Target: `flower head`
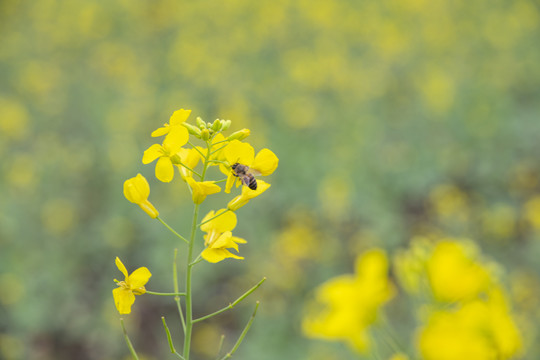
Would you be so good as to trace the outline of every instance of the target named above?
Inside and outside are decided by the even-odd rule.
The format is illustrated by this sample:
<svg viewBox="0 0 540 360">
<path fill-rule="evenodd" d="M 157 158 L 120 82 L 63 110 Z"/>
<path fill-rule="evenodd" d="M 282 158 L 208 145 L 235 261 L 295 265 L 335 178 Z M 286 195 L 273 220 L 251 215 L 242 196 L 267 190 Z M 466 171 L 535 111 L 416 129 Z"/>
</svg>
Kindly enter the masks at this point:
<svg viewBox="0 0 540 360">
<path fill-rule="evenodd" d="M 169 123 L 166 123 L 161 127 L 152 132 L 151 136 L 156 137 L 168 134 L 175 126 L 182 126 L 181 124 L 185 122 L 189 116 L 192 110 L 181 109 L 174 112 L 170 118 Z"/>
<path fill-rule="evenodd" d="M 144 152 L 142 162 L 146 164 L 150 163 L 157 159 L 158 159 L 155 170 L 156 177 L 163 182 L 169 182 L 173 179 L 174 175 L 173 159 L 177 160 L 178 156 L 177 154 L 180 150 L 182 146 L 186 144 L 189 138 L 189 134 L 186 128 L 182 126 L 176 126 L 171 129 L 161 145 L 157 144 L 152 145 Z"/>
<path fill-rule="evenodd" d="M 228 175 L 225 192 L 229 193 L 229 192 L 235 182 L 238 187 L 241 183 L 240 179 L 234 175 L 230 168 L 234 164 L 238 163 L 249 167 L 251 172 L 264 176 L 270 175 L 274 172 L 278 165 L 279 160 L 275 154 L 269 149 L 263 149 L 256 154 L 253 148 L 250 144 L 242 142 L 238 140 L 232 140 L 224 150 L 224 156 L 230 167 L 221 167 L 222 172 Z"/>
<path fill-rule="evenodd" d="M 226 209 L 221 209 L 216 212 L 210 211 L 204 218 L 202 222 L 205 224 L 201 225 L 201 230 L 207 233 L 204 237 L 206 249 L 201 254 L 202 257 L 209 262 L 215 263 L 223 260 L 227 258 L 243 259 L 243 257 L 234 254 L 227 250 L 231 248 L 236 250 L 238 253 L 238 243 L 246 243 L 246 241 L 240 238 L 232 236 L 232 231 L 236 225 L 237 221 L 236 215 L 232 212 L 226 212 Z M 219 216 L 210 221 L 209 220 L 217 215 Z"/>
<path fill-rule="evenodd" d="M 156 208 L 148 201 L 148 197 L 150 192 L 150 188 L 148 183 L 146 179 L 139 173 L 137 176 L 129 179 L 124 182 L 124 194 L 127 199 L 131 202 L 137 204 L 152 218 L 156 218 L 159 214 Z"/>
<path fill-rule="evenodd" d="M 119 270 L 124 274 L 125 278 L 123 281 L 114 280 L 117 284 L 119 286 L 112 291 L 116 307 L 120 314 L 129 314 L 131 311 L 131 307 L 135 300 L 135 295 L 143 295 L 146 291 L 144 286 L 152 275 L 146 267 L 141 267 L 137 269 L 130 275 L 128 275 L 127 269 L 118 257 L 116 257 L 115 262 Z"/>
</svg>

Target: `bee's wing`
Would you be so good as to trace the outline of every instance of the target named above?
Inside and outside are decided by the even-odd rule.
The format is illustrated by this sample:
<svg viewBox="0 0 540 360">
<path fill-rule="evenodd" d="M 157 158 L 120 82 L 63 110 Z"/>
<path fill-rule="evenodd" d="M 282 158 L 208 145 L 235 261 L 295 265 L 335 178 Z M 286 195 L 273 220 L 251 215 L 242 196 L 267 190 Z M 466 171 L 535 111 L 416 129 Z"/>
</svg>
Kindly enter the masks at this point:
<svg viewBox="0 0 540 360">
<path fill-rule="evenodd" d="M 261 172 L 257 170 L 251 168 L 250 167 L 249 172 L 255 176 L 261 176 Z"/>
</svg>

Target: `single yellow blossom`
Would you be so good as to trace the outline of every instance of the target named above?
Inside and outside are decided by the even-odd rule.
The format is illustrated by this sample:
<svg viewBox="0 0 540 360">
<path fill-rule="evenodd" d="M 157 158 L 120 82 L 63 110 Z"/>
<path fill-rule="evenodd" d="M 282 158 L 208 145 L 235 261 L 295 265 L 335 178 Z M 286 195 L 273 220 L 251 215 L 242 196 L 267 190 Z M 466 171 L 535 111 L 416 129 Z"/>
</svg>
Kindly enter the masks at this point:
<svg viewBox="0 0 540 360">
<path fill-rule="evenodd" d="M 211 211 L 206 215 L 202 221 L 201 230 L 207 233 L 204 237 L 206 249 L 201 254 L 202 258 L 212 263 L 216 263 L 227 258 L 243 259 L 243 257 L 234 254 L 227 250 L 231 248 L 236 250 L 238 252 L 238 243 L 246 243 L 246 241 L 240 238 L 232 236 L 232 230 L 235 228 L 237 221 L 236 215 L 232 212 L 226 212 L 226 209 L 221 209 L 216 212 Z M 210 221 L 207 221 L 217 215 L 221 215 Z"/>
<path fill-rule="evenodd" d="M 224 157 L 229 166 L 227 167 L 220 167 L 221 169 L 228 177 L 225 189 L 225 193 L 229 193 L 235 181 L 238 187 L 241 183 L 240 179 L 234 175 L 230 168 L 233 164 L 238 163 L 249 167 L 251 172 L 258 175 L 266 176 L 272 174 L 278 166 L 279 159 L 277 157 L 271 150 L 264 148 L 255 155 L 255 151 L 251 145 L 237 140 L 232 140 L 224 150 Z"/>
<path fill-rule="evenodd" d="M 394 294 L 394 289 L 388 278 L 388 261 L 385 252 L 380 249 L 372 249 L 359 256 L 356 261 L 356 275 L 342 275 L 332 279 L 323 284 L 316 289 L 315 301 L 308 309 L 302 324 L 303 330 L 306 336 L 337 341 L 344 341 L 354 350 L 361 353 L 366 353 L 369 349 L 371 341 L 368 331 L 369 326 L 375 322 L 379 308 L 392 298 Z"/>
<path fill-rule="evenodd" d="M 181 124 L 186 121 L 192 111 L 181 109 L 174 112 L 170 118 L 168 123 L 166 123 L 161 127 L 152 132 L 151 136 L 156 137 L 168 134 L 173 127 L 178 126 L 182 126 Z"/>
<path fill-rule="evenodd" d="M 125 181 L 123 189 L 125 197 L 131 202 L 137 204 L 152 218 L 156 218 L 159 214 L 156 208 L 148 201 L 148 197 L 150 193 L 150 188 L 148 183 L 146 179 L 140 173 L 135 177 L 131 178 Z"/>
<path fill-rule="evenodd" d="M 114 280 L 119 286 L 112 291 L 116 307 L 120 314 L 129 314 L 131 311 L 131 307 L 135 300 L 135 295 L 143 295 L 146 291 L 144 286 L 152 275 L 146 267 L 141 267 L 137 269 L 130 275 L 128 275 L 127 269 L 118 257 L 116 257 L 115 262 L 117 267 L 125 275 L 125 281 Z"/>
<path fill-rule="evenodd" d="M 245 205 L 252 199 L 258 196 L 267 190 L 271 185 L 261 180 L 257 180 L 257 190 L 251 190 L 248 186 L 243 186 L 241 194 L 232 199 L 228 204 L 227 207 L 229 210 L 234 211 Z"/>
<path fill-rule="evenodd" d="M 186 144 L 189 138 L 189 134 L 186 128 L 182 126 L 175 126 L 168 134 L 165 138 L 162 145 L 156 144 L 152 145 L 144 152 L 142 161 L 145 165 L 152 162 L 157 159 L 158 159 L 155 170 L 156 177 L 163 182 L 170 182 L 174 176 L 174 168 L 172 159 L 179 160 L 177 154 L 180 150 L 182 146 Z"/>
<path fill-rule="evenodd" d="M 192 191 L 192 199 L 195 204 L 200 204 L 205 200 L 207 195 L 215 194 L 221 191 L 221 188 L 212 181 L 196 182 L 192 177 L 188 177 L 186 180 Z"/>
</svg>

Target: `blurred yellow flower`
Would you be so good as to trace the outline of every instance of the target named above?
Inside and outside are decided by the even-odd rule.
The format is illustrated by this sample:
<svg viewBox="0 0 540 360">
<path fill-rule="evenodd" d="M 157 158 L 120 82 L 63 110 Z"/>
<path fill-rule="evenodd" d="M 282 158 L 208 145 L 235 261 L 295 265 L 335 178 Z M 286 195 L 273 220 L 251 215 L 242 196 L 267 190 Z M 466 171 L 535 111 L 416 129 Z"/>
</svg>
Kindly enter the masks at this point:
<svg viewBox="0 0 540 360">
<path fill-rule="evenodd" d="M 237 196 L 230 201 L 227 206 L 228 209 L 234 211 L 245 205 L 252 199 L 258 196 L 267 190 L 271 185 L 261 180 L 257 180 L 257 190 L 251 190 L 248 186 L 243 186 L 241 194 Z"/>
<path fill-rule="evenodd" d="M 152 137 L 156 137 L 168 134 L 174 126 L 182 126 L 181 124 L 186 121 L 192 111 L 181 109 L 174 112 L 170 118 L 169 123 L 166 123 L 161 127 L 152 132 L 151 135 Z"/>
<path fill-rule="evenodd" d="M 533 197 L 525 203 L 524 207 L 525 213 L 525 217 L 535 230 L 540 230 L 540 196 L 538 195 Z"/>
<path fill-rule="evenodd" d="M 199 182 L 195 181 L 192 177 L 188 177 L 186 180 L 191 189 L 192 195 L 192 199 L 195 204 L 200 204 L 206 199 L 207 195 L 215 194 L 221 191 L 221 188 L 212 181 L 207 181 Z"/>
<path fill-rule="evenodd" d="M 426 265 L 427 275 L 435 298 L 441 301 L 451 302 L 467 300 L 476 297 L 482 292 L 486 291 L 493 283 L 490 274 L 487 269 L 478 259 L 477 251 L 473 243 L 446 240 L 437 243 Z"/>
<path fill-rule="evenodd" d="M 249 167 L 251 172 L 265 176 L 272 174 L 278 166 L 279 159 L 277 157 L 271 150 L 265 148 L 261 150 L 255 155 L 254 149 L 250 144 L 241 142 L 237 140 L 232 140 L 224 150 L 224 155 L 226 160 L 231 167 L 235 162 Z M 237 187 L 241 184 L 240 178 L 236 177 L 229 167 L 224 172 L 228 177 L 225 189 L 225 193 L 229 193 L 235 181 Z"/>
<path fill-rule="evenodd" d="M 309 307 L 302 324 L 304 333 L 309 337 L 338 341 L 344 341 L 357 352 L 364 353 L 368 351 L 371 341 L 368 331 L 369 326 L 376 321 L 379 308 L 391 299 L 394 294 L 394 289 L 388 278 L 388 262 L 386 254 L 383 250 L 375 248 L 365 252 L 357 258 L 355 266 L 356 270 L 356 275 L 344 275 L 334 278 L 319 286 L 315 295 L 315 303 Z"/>
<path fill-rule="evenodd" d="M 131 307 L 135 300 L 135 295 L 143 295 L 146 291 L 144 286 L 152 275 L 146 267 L 141 267 L 137 269 L 130 275 L 129 275 L 124 265 L 118 257 L 116 257 L 115 262 L 117 267 L 125 275 L 125 281 L 119 281 L 114 279 L 118 286 L 119 287 L 112 290 L 116 307 L 120 314 L 129 314 L 131 311 Z"/>
<path fill-rule="evenodd" d="M 148 201 L 148 197 L 150 193 L 150 188 L 148 183 L 146 179 L 139 173 L 137 176 L 129 179 L 124 182 L 124 194 L 127 200 L 133 203 L 137 204 L 152 218 L 156 218 L 159 214 L 156 208 Z"/>
<path fill-rule="evenodd" d="M 418 339 L 418 344 L 423 360 L 460 360 L 464 359 L 487 360 L 496 360 L 513 358 L 521 353 L 522 345 L 521 335 L 511 315 L 504 295 L 501 289 L 495 288 L 489 292 L 487 299 L 477 299 L 463 304 L 458 309 L 442 310 L 435 310 L 430 313 L 425 327 L 421 329 Z"/>
<path fill-rule="evenodd" d="M 163 182 L 170 182 L 174 176 L 174 170 L 172 158 L 176 158 L 178 157 L 177 153 L 180 151 L 181 147 L 187 143 L 189 138 L 189 134 L 186 128 L 182 126 L 175 126 L 174 129 L 171 129 L 165 138 L 162 145 L 156 144 L 152 145 L 144 152 L 142 162 L 146 164 L 150 163 L 157 159 L 158 159 L 155 170 L 155 174 L 158 179 Z"/>
<path fill-rule="evenodd" d="M 237 219 L 235 213 L 228 211 L 225 209 L 221 209 L 215 212 L 211 210 L 202 220 L 201 230 L 207 233 L 204 237 L 206 249 L 201 254 L 202 258 L 209 262 L 214 263 L 221 261 L 227 258 L 243 259 L 243 257 L 231 253 L 228 249 L 232 248 L 239 252 L 237 243 L 246 243 L 246 241 L 240 238 L 232 236 L 232 230 L 236 227 Z M 215 219 L 211 219 L 218 215 Z"/>
</svg>

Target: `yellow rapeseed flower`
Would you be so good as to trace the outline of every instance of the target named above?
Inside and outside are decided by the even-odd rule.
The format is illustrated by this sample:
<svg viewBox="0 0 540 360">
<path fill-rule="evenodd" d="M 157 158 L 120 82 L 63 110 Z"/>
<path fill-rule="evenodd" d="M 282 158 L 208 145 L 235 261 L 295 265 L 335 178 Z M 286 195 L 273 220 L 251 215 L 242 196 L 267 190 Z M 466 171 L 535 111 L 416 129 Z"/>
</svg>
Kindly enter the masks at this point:
<svg viewBox="0 0 540 360">
<path fill-rule="evenodd" d="M 206 249 L 201 254 L 202 257 L 209 262 L 214 263 L 221 261 L 227 258 L 243 259 L 243 257 L 231 253 L 228 249 L 232 248 L 239 252 L 237 243 L 246 243 L 246 241 L 240 238 L 232 236 L 232 230 L 235 228 L 237 221 L 236 215 L 232 212 L 225 212 L 227 209 L 222 209 L 215 212 L 211 211 L 206 215 L 202 221 L 203 223 L 217 215 L 223 213 L 222 215 L 202 225 L 201 226 L 201 230 L 207 233 L 204 237 Z"/>
<path fill-rule="evenodd" d="M 139 173 L 137 176 L 129 179 L 124 182 L 124 186 L 123 188 L 124 194 L 127 200 L 138 205 L 152 218 L 156 218 L 159 214 L 156 208 L 148 201 L 148 197 L 150 193 L 150 188 L 148 183 L 146 179 Z"/>
<path fill-rule="evenodd" d="M 168 123 L 166 123 L 161 127 L 152 132 L 151 136 L 156 137 L 168 134 L 175 126 L 182 126 L 181 124 L 186 121 L 192 111 L 181 109 L 174 112 L 170 118 Z"/>
<path fill-rule="evenodd" d="M 116 257 L 115 262 L 117 267 L 125 275 L 125 281 L 114 280 L 119 286 L 112 291 L 116 307 L 120 314 L 129 314 L 131 311 L 131 307 L 135 300 L 135 295 L 143 295 L 146 291 L 144 286 L 152 275 L 146 267 L 141 267 L 137 269 L 130 275 L 128 275 L 127 269 L 118 257 Z"/>
<path fill-rule="evenodd" d="M 174 176 L 174 170 L 172 158 L 178 158 L 177 154 L 181 149 L 182 146 L 186 144 L 189 138 L 189 134 L 186 128 L 182 126 L 176 126 L 172 129 L 171 129 L 161 145 L 157 144 L 152 145 L 144 152 L 142 162 L 146 164 L 150 163 L 157 159 L 158 159 L 155 170 L 155 174 L 158 179 L 163 182 L 170 182 Z"/>
<path fill-rule="evenodd" d="M 207 181 L 199 182 L 195 181 L 192 177 L 188 177 L 186 180 L 192 191 L 192 199 L 195 204 L 200 204 L 206 199 L 207 195 L 215 194 L 221 191 L 221 188 L 212 181 Z"/>
<path fill-rule="evenodd" d="M 232 140 L 223 151 L 225 159 L 228 163 L 230 167 L 221 167 L 221 169 L 228 177 L 225 189 L 225 193 L 229 193 L 235 181 L 238 187 L 241 183 L 240 179 L 234 175 L 230 168 L 233 164 L 238 163 L 248 166 L 251 172 L 264 176 L 270 175 L 274 172 L 278 165 L 279 160 L 275 154 L 270 150 L 265 148 L 261 150 L 255 155 L 254 149 L 250 144 L 242 142 L 238 140 Z"/>
<path fill-rule="evenodd" d="M 371 343 L 368 327 L 375 322 L 380 307 L 390 300 L 395 292 L 388 278 L 388 262 L 385 252 L 380 249 L 372 249 L 359 256 L 356 261 L 356 274 L 339 276 L 330 280 L 318 287 L 315 297 L 315 302 L 308 310 L 303 320 L 303 330 L 306 336 L 337 341 L 344 341 L 357 352 L 364 353 L 368 351 Z"/>
</svg>

